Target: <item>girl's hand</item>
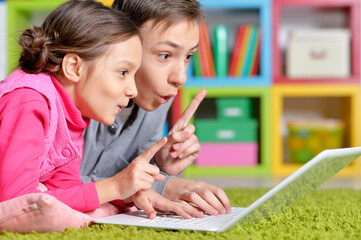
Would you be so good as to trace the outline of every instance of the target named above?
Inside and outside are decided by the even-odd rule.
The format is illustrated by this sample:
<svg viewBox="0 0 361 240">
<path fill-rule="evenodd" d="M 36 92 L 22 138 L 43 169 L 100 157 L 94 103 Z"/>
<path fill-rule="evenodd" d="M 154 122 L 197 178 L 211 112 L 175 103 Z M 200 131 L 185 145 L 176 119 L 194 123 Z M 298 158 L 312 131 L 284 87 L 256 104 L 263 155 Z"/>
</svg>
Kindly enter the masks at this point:
<svg viewBox="0 0 361 240">
<path fill-rule="evenodd" d="M 153 219 L 156 215 L 156 211 L 163 212 L 173 212 L 182 217 L 186 219 L 191 219 L 189 218 L 195 217 L 199 218 L 204 216 L 204 213 L 195 207 L 183 201 L 172 201 L 165 198 L 156 192 L 152 189 L 147 190 L 143 190 L 138 192 L 132 196 L 132 200 L 136 206 L 140 209 L 144 210 L 148 217 L 148 218 Z"/>
<path fill-rule="evenodd" d="M 149 163 L 152 158 L 157 151 L 166 144 L 167 138 L 165 137 L 160 140 L 149 148 L 142 154 L 132 161 L 130 165 L 120 172 L 112 177 L 96 182 L 96 186 L 98 193 L 100 204 L 111 201 L 117 199 L 126 199 L 128 198 L 137 192 L 143 190 L 151 189 L 152 183 L 155 181 L 162 181 L 166 178 L 161 174 L 159 168 Z"/>
<path fill-rule="evenodd" d="M 191 118 L 206 95 L 207 91 L 203 89 L 199 92 L 197 94 L 182 115 L 177 121 L 172 128 L 167 136 L 168 140 L 167 144 L 158 151 L 155 156 L 155 159 L 160 169 L 170 175 L 178 175 L 194 162 L 195 159 L 199 156 L 200 150 L 200 145 L 197 137 L 194 133 L 195 129 L 194 125 L 188 123 Z"/>
</svg>

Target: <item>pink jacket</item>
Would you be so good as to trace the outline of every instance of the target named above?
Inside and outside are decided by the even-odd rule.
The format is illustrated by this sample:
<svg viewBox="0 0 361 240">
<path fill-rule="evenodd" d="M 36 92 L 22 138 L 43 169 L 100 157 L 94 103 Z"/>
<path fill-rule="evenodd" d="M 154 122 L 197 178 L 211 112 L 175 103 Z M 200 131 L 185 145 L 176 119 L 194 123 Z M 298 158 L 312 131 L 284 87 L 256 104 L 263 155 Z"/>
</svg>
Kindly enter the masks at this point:
<svg viewBox="0 0 361 240">
<path fill-rule="evenodd" d="M 80 141 L 74 142 L 72 139 L 68 129 L 64 109 L 62 105 L 63 98 L 55 86 L 50 75 L 45 73 L 37 74 L 28 74 L 20 70 L 16 70 L 10 76 L 0 83 L 0 98 L 5 94 L 13 91 L 16 89 L 29 88 L 35 90 L 43 95 L 47 100 L 50 111 L 49 125 L 45 132 L 44 143 L 44 151 L 37 161 L 40 165 L 38 167 L 39 172 L 38 177 L 38 182 L 45 182 L 51 178 L 52 191 L 48 192 L 75 209 L 83 212 L 95 209 L 99 207 L 99 201 L 94 183 L 85 184 L 81 184 L 79 167 L 82 156 L 82 145 Z M 6 200 L 2 196 L 8 196 L 2 193 L 7 190 L 0 188 L 0 201 Z M 63 170 L 70 166 L 75 169 L 69 171 Z M 55 176 L 59 171 L 63 171 L 60 175 Z M 23 146 L 18 146 L 20 152 Z M 0 128 L 7 126 L 1 126 L 1 118 L 0 121 Z M 20 189 L 23 186 L 15 186 Z M 29 181 L 34 181 L 34 179 L 29 179 Z M 38 191 L 33 188 L 33 192 Z M 75 174 L 78 176 L 70 176 Z M 57 176 L 65 176 L 65 178 Z M 73 196 L 75 194 L 80 196 Z"/>
</svg>

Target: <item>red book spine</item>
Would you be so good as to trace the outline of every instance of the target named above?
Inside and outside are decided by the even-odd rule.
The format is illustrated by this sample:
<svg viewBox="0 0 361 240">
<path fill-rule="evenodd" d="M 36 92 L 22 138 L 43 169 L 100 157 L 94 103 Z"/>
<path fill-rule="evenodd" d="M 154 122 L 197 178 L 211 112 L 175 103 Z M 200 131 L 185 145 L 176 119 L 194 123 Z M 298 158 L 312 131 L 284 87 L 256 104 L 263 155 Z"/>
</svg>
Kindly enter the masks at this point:
<svg viewBox="0 0 361 240">
<path fill-rule="evenodd" d="M 206 76 L 209 77 L 215 76 L 215 70 L 213 57 L 211 44 L 210 42 L 208 28 L 206 23 L 204 21 L 200 26 L 200 37 L 202 37 L 202 40 L 204 48 L 202 49 L 204 49 L 203 54 L 204 52 L 204 58 L 206 59 L 205 63 L 208 67 L 209 73 L 208 71 Z"/>
<path fill-rule="evenodd" d="M 206 41 L 207 35 L 207 27 L 206 23 L 202 22 L 199 26 L 199 30 L 200 34 L 199 39 L 199 56 L 202 74 L 202 76 L 207 77 L 209 77 L 211 72 L 209 66 L 207 56 L 207 45 Z"/>
<path fill-rule="evenodd" d="M 238 27 L 236 39 L 233 50 L 231 56 L 229 68 L 229 73 L 228 71 L 229 76 L 236 76 L 237 64 L 240 57 L 241 52 L 242 44 L 244 40 L 244 37 L 246 30 L 247 27 L 244 25 L 242 25 Z"/>
</svg>

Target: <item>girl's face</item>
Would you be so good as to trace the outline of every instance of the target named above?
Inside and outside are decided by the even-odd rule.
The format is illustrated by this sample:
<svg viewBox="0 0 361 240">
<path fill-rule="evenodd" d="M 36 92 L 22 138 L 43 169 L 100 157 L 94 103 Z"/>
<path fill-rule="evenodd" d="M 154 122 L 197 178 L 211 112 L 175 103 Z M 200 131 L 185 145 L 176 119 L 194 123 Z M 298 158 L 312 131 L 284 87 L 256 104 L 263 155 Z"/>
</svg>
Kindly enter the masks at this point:
<svg viewBox="0 0 361 240">
<path fill-rule="evenodd" d="M 183 85 L 186 81 L 186 71 L 192 56 L 197 49 L 199 40 L 199 30 L 197 22 L 191 22 L 184 20 L 180 22 L 172 25 L 164 30 L 162 23 L 154 28 L 152 25 L 153 21 L 146 22 L 140 29 L 143 40 L 143 55 L 141 67 L 137 73 L 136 80 L 136 85 L 140 94 L 133 100 L 142 108 L 149 111 L 157 109 L 160 105 L 168 102 L 170 98 L 175 96 L 179 87 Z"/>
<path fill-rule="evenodd" d="M 127 40 L 110 46 L 106 54 L 88 63 L 85 76 L 75 87 L 74 91 L 75 103 L 77 107 L 81 112 L 83 117 L 88 117 L 107 125 L 114 123 L 115 117 L 123 108 L 127 106 L 129 99 L 134 98 L 137 94 L 134 77 L 136 72 L 141 65 L 142 51 L 141 41 L 137 35 Z"/>
</svg>

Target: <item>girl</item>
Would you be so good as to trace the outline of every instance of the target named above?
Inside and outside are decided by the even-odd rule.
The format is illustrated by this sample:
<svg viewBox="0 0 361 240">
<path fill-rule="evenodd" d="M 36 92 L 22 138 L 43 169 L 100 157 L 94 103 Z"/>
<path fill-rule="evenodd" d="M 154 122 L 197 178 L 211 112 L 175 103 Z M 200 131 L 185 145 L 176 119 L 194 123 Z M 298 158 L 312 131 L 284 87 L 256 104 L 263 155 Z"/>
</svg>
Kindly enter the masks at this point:
<svg viewBox="0 0 361 240">
<path fill-rule="evenodd" d="M 158 149 L 164 145 L 167 140 L 163 138 L 150 148 L 123 171 L 110 178 L 95 183 L 81 184 L 79 168 L 82 157 L 83 140 L 82 133 L 89 123 L 90 118 L 107 125 L 113 124 L 116 115 L 137 95 L 134 76 L 141 63 L 142 47 L 137 27 L 123 14 L 110 9 L 97 2 L 89 1 L 72 0 L 61 5 L 48 16 L 42 26 L 24 31 L 19 40 L 22 51 L 19 63 L 20 69 L 15 71 L 0 84 L 0 202 L 29 193 L 39 192 L 41 187 L 49 194 L 78 211 L 85 212 L 98 208 L 100 204 L 119 199 L 129 202 L 135 193 L 149 189 L 154 180 L 164 180 L 157 167 L 150 165 L 149 161 Z M 173 211 L 186 218 L 197 215 L 197 210 L 187 204 L 172 202 L 155 195 L 149 195 L 149 201 L 162 210 Z"/>
<path fill-rule="evenodd" d="M 135 78 L 137 88 L 139 93 L 134 99 L 135 105 L 131 108 L 124 109 L 116 118 L 115 123 L 110 126 L 106 126 L 96 121 L 91 122 L 85 133 L 84 159 L 81 165 L 81 170 L 83 182 L 97 181 L 114 175 L 121 171 L 133 162 L 134 158 L 161 138 L 167 114 L 173 99 L 178 90 L 186 81 L 186 71 L 192 56 L 198 47 L 199 37 L 198 23 L 202 20 L 202 13 L 199 2 L 195 0 L 114 0 L 112 8 L 126 13 L 139 28 L 143 39 L 143 51 L 142 64 Z M 156 163 L 162 171 L 168 174 L 165 181 L 159 182 L 154 182 L 152 187 L 166 198 L 182 200 L 193 203 L 205 212 L 212 215 L 222 214 L 231 211 L 230 202 L 223 190 L 216 186 L 199 181 L 195 181 L 172 176 L 180 173 L 196 159 L 200 150 L 200 145 L 194 133 L 195 129 L 193 125 L 189 124 L 183 125 L 182 120 L 186 123 L 191 114 L 183 114 L 167 136 L 168 140 L 167 144 L 158 151 L 152 161 Z M 205 95 L 201 90 L 193 102 L 199 103 Z"/>
</svg>

